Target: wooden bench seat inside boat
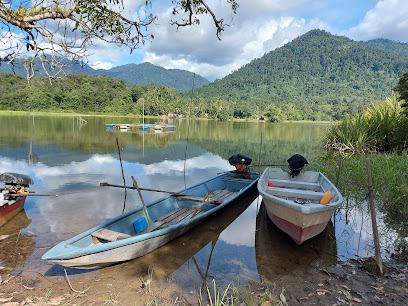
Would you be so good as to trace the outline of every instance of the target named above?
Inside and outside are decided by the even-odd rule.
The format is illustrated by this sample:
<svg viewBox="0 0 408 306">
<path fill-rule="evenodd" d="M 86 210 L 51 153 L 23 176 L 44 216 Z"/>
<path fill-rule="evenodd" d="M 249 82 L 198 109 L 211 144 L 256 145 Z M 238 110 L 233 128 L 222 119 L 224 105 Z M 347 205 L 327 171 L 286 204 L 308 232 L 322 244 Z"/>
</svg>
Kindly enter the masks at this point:
<svg viewBox="0 0 408 306">
<path fill-rule="evenodd" d="M 236 194 L 238 192 L 236 191 L 230 191 L 226 189 L 220 189 L 222 190 L 217 190 L 211 193 L 205 202 L 207 203 L 216 204 L 220 204 Z M 178 196 L 177 199 L 183 201 L 201 202 L 203 199 L 203 197 L 186 195 L 187 196 Z"/>
<path fill-rule="evenodd" d="M 307 182 L 301 181 L 284 180 L 280 179 L 272 179 L 269 181 L 273 182 L 274 186 L 277 187 L 290 188 L 304 190 L 309 190 L 318 191 L 321 189 L 321 185 L 318 183 Z"/>
<path fill-rule="evenodd" d="M 123 239 L 130 238 L 131 236 L 126 234 L 110 230 L 105 228 L 102 228 L 90 234 L 92 235 L 94 244 L 97 244 L 101 242 L 101 240 L 110 241 L 115 241 Z"/>
<path fill-rule="evenodd" d="M 198 215 L 204 211 L 196 211 L 189 207 L 180 207 L 159 218 L 154 222 L 149 225 L 145 230 L 138 233 L 135 236 L 148 233 L 160 228 L 161 228 L 177 224 L 193 216 L 193 214 Z M 98 244 L 104 241 L 111 241 L 111 242 L 132 237 L 134 237 L 130 235 L 110 230 L 105 228 L 101 228 L 91 234 L 93 238 L 93 243 Z"/>
<path fill-rule="evenodd" d="M 272 195 L 282 197 L 291 197 L 301 199 L 315 200 L 319 200 L 323 197 L 324 193 L 323 192 L 319 192 L 307 190 L 303 190 L 288 188 L 272 187 L 268 187 L 267 192 Z"/>
<path fill-rule="evenodd" d="M 251 178 L 237 177 L 222 177 L 223 180 L 229 180 L 240 181 L 244 181 L 251 182 L 255 180 L 255 178 Z"/>
</svg>

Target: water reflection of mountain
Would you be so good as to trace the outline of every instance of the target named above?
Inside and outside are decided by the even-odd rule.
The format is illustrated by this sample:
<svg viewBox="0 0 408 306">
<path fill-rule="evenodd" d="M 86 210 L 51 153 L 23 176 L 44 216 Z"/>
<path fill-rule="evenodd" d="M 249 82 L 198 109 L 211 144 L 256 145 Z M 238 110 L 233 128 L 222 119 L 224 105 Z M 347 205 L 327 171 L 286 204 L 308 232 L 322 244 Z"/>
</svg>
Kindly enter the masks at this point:
<svg viewBox="0 0 408 306">
<path fill-rule="evenodd" d="M 321 268 L 337 264 L 337 252 L 334 228 L 330 222 L 328 226 L 322 233 L 300 245 L 296 245 L 291 238 L 280 230 L 271 222 L 266 213 L 264 201 L 262 203 L 256 221 L 255 245 L 256 257 L 256 262 L 259 275 L 263 278 L 265 282 L 270 284 L 284 276 L 297 271 L 307 272 L 312 266 Z"/>
<path fill-rule="evenodd" d="M 147 148 L 142 148 L 141 146 L 132 144 L 128 145 L 121 150 L 122 162 L 137 162 L 143 164 L 152 164 L 164 160 L 184 160 L 185 156 L 186 145 L 184 141 L 180 141 L 167 147 Z M 33 145 L 32 149 L 36 154 L 41 163 L 50 167 L 67 164 L 74 162 L 83 162 L 88 160 L 94 155 L 100 152 L 96 151 L 92 152 L 78 151 L 73 151 L 65 150 L 59 147 L 53 146 L 49 146 Z M 26 143 L 23 148 L 17 148 L 11 149 L 7 148 L 3 150 L 0 149 L 0 156 L 9 158 L 13 160 L 25 160 L 26 156 L 29 151 L 29 142 Z M 188 150 L 188 158 L 191 158 L 199 156 L 205 153 L 206 151 L 200 147 L 189 143 Z M 113 151 L 108 153 L 119 159 L 116 144 L 112 142 L 116 146 L 112 146 Z"/>
<path fill-rule="evenodd" d="M 9 236 L 5 239 L 0 241 L 0 265 L 6 268 L 10 268 L 14 270 L 26 262 L 26 261 L 32 254 L 36 246 L 36 243 L 32 241 L 32 236 L 25 234 L 21 234 L 22 230 L 28 227 L 31 222 L 31 219 L 28 219 L 26 214 L 24 210 L 22 210 L 9 222 L 0 228 L 0 236 L 5 235 Z"/>
</svg>

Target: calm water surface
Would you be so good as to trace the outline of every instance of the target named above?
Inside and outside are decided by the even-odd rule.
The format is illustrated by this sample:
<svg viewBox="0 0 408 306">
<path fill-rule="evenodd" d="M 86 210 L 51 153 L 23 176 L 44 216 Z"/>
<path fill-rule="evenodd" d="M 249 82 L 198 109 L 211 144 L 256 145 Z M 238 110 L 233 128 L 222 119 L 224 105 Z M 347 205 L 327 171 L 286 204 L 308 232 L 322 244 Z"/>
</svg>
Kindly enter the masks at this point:
<svg viewBox="0 0 408 306">
<path fill-rule="evenodd" d="M 122 184 L 123 180 L 116 139 L 119 143 L 124 175 L 127 184 L 131 185 L 131 174 L 135 177 L 140 187 L 152 188 L 170 191 L 178 191 L 212 177 L 220 172 L 232 170 L 227 159 L 236 152 L 251 156 L 254 164 L 288 165 L 286 160 L 297 152 L 309 160 L 308 170 L 314 170 L 319 152 L 319 141 L 327 126 L 315 124 L 284 124 L 204 121 L 192 120 L 188 129 L 188 120 L 167 122 L 176 126 L 174 131 L 150 131 L 144 134 L 135 129 L 127 131 L 112 131 L 106 128 L 107 123 L 139 123 L 140 119 L 97 117 L 84 117 L 87 123 L 82 125 L 76 116 L 0 115 L 0 172 L 16 172 L 30 175 L 36 183 L 30 188 L 38 194 L 57 194 L 59 197 L 28 197 L 23 211 L 0 230 L 0 235 L 7 234 L 11 237 L 0 242 L 0 265 L 20 271 L 36 271 L 45 275 L 63 275 L 63 267 L 43 262 L 40 257 L 52 246 L 118 215 L 141 206 L 141 202 L 136 192 L 129 190 L 125 196 L 124 189 L 98 186 L 100 182 Z M 111 267 L 119 272 L 122 278 L 131 280 L 136 276 L 129 271 L 154 269 L 155 277 L 163 281 L 175 280 L 186 290 L 196 289 L 212 279 L 222 286 L 238 279 L 243 286 L 250 280 L 258 282 L 262 279 L 268 282 L 294 271 L 337 264 L 350 259 L 373 254 L 369 215 L 365 210 L 353 209 L 341 210 L 322 234 L 298 246 L 272 224 L 265 215 L 262 199 L 253 193 L 199 226 L 189 233 L 145 257 Z M 149 202 L 164 196 L 160 193 L 143 192 L 144 201 Z M 67 269 L 71 275 L 82 273 L 99 273 L 94 271 Z M 393 233 L 381 234 L 384 244 Z"/>
</svg>

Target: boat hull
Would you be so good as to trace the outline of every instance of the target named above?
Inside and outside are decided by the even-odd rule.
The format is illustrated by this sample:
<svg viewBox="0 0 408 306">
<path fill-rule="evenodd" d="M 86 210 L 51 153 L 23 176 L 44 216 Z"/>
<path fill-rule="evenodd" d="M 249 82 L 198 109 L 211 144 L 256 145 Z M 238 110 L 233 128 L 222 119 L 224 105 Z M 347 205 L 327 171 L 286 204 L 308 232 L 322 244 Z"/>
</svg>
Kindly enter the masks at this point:
<svg viewBox="0 0 408 306">
<path fill-rule="evenodd" d="M 282 218 L 272 213 L 274 210 L 274 205 L 268 202 L 267 207 L 271 207 L 267 211 L 267 213 L 272 222 L 281 230 L 290 236 L 296 244 L 300 245 L 305 241 L 321 233 L 326 227 L 331 218 L 333 212 L 330 213 L 326 212 L 320 216 L 304 216 L 303 221 L 300 225 L 294 222 L 292 218 Z M 310 224 L 305 226 L 304 224 Z"/>
<path fill-rule="evenodd" d="M 105 223 L 60 243 L 48 251 L 42 258 L 47 261 L 69 267 L 88 269 L 100 268 L 117 263 L 134 259 L 145 255 L 157 249 L 190 230 L 230 203 L 239 198 L 251 190 L 256 190 L 257 174 L 252 174 L 251 179 L 237 179 L 228 175 L 223 175 L 181 191 L 184 195 L 166 197 L 147 206 L 149 218 L 153 221 L 145 231 L 136 234 L 133 224 L 134 221 L 146 216 L 142 208 L 117 217 Z M 101 230 L 115 231 L 126 236 L 125 239 L 105 241 L 98 241 L 94 239 L 97 232 Z M 198 202 L 201 208 L 197 211 L 195 199 L 204 197 L 209 200 L 205 202 Z M 156 229 L 148 230 L 155 225 L 167 221 L 166 225 L 161 224 Z M 219 191 L 217 200 L 211 196 L 215 191 Z M 218 204 L 212 201 L 219 201 Z"/>
<path fill-rule="evenodd" d="M 63 260 L 49 260 L 51 262 L 68 267 L 87 269 L 92 269 L 105 267 L 116 263 L 131 260 L 145 255 L 159 248 L 188 231 L 199 223 L 199 222 L 167 234 L 131 244 L 122 246 L 102 252 L 87 255 L 75 258 Z"/>
<path fill-rule="evenodd" d="M 280 169 L 272 168 L 268 168 L 263 173 L 258 183 L 258 190 L 264 201 L 268 215 L 272 222 L 280 229 L 291 237 L 296 244 L 301 244 L 305 241 L 321 233 L 325 228 L 336 210 L 341 204 L 343 200 L 341 195 L 335 186 L 320 172 L 306 171 L 306 172 L 294 177 Z M 331 191 L 331 201 L 327 204 L 320 204 L 321 197 L 329 190 Z"/>
<path fill-rule="evenodd" d="M 0 227 L 4 225 L 6 223 L 11 219 L 24 208 L 24 204 L 26 199 L 26 197 L 21 197 L 23 198 L 18 198 L 15 202 L 11 204 L 5 203 L 4 205 L 0 206 Z"/>
</svg>

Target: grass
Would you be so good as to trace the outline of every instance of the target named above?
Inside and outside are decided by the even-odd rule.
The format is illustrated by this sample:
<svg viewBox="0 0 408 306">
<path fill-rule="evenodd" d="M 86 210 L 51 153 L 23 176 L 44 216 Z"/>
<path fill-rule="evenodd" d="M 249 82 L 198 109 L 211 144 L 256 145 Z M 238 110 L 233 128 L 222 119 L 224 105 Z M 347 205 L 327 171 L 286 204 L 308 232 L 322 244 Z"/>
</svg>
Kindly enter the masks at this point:
<svg viewBox="0 0 408 306">
<path fill-rule="evenodd" d="M 404 152 L 401 154 L 394 153 L 388 154 L 379 154 L 355 155 L 344 157 L 334 154 L 328 154 L 321 157 L 320 170 L 326 175 L 335 183 L 345 199 L 345 204 L 347 201 L 361 204 L 366 197 L 368 190 L 368 183 L 366 166 L 367 160 L 370 160 L 373 187 L 376 206 L 384 215 L 384 221 L 389 227 L 394 229 L 402 238 L 408 236 L 408 174 L 402 169 L 408 169 L 408 153 Z"/>
<path fill-rule="evenodd" d="M 225 290 L 221 291 L 217 289 L 215 280 L 212 280 L 212 290 L 207 286 L 207 301 L 203 302 L 204 298 L 201 292 L 199 297 L 198 304 L 201 305 L 220 306 L 235 305 L 239 306 L 243 305 L 247 306 L 264 305 L 284 305 L 285 303 L 278 297 L 268 288 L 261 288 L 263 289 L 261 294 L 255 294 L 250 287 L 240 287 L 238 278 L 237 286 L 234 285 L 234 283 L 229 284 Z"/>
<path fill-rule="evenodd" d="M 353 117 L 348 117 L 339 123 L 330 127 L 327 132 L 324 138 L 324 147 L 327 149 L 337 151 L 343 154 L 355 153 L 364 154 L 378 152 L 401 152 L 408 149 L 408 119 L 403 112 L 400 102 L 395 99 L 388 98 L 373 105 L 362 114 L 358 114 Z"/>
</svg>

